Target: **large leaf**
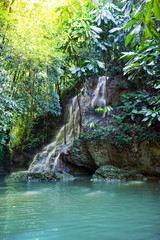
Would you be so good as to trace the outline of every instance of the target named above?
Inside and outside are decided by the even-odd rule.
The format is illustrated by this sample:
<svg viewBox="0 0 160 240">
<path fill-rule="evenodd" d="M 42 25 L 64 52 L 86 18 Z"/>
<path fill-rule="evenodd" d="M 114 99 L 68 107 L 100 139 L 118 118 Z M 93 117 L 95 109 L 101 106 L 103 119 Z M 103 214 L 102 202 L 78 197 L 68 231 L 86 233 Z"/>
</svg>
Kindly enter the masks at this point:
<svg viewBox="0 0 160 240">
<path fill-rule="evenodd" d="M 133 52 L 122 52 L 123 56 L 118 59 L 122 59 L 128 56 L 132 57 L 133 56 L 136 54 Z"/>
<path fill-rule="evenodd" d="M 100 66 L 98 67 L 104 69 L 105 67 L 104 63 L 99 61 L 97 61 L 97 65 Z"/>
<path fill-rule="evenodd" d="M 113 33 L 122 29 L 122 27 L 117 27 L 112 29 L 108 32 Z"/>
<path fill-rule="evenodd" d="M 138 22 L 137 19 L 135 19 L 130 21 L 125 25 L 124 30 L 125 30 L 132 26 Z"/>
<path fill-rule="evenodd" d="M 92 64 L 88 64 L 87 67 L 90 71 L 91 70 L 94 68 L 94 65 Z"/>
<path fill-rule="evenodd" d="M 81 69 L 78 67 L 72 66 L 74 67 L 72 67 L 69 69 L 72 73 L 73 74 L 74 74 Z"/>
<path fill-rule="evenodd" d="M 102 33 L 103 32 L 101 28 L 94 26 L 90 26 L 91 30 L 92 29 L 97 33 Z"/>
<path fill-rule="evenodd" d="M 160 33 L 158 32 L 156 27 L 152 25 L 151 24 L 151 29 L 154 34 L 158 37 L 160 37 Z"/>
<path fill-rule="evenodd" d="M 150 117 L 146 117 L 141 121 L 147 121 L 149 118 Z"/>
<path fill-rule="evenodd" d="M 136 26 L 133 30 L 132 30 L 130 34 L 132 35 L 137 34 L 139 33 L 141 29 L 141 25 Z"/>
<path fill-rule="evenodd" d="M 127 46 L 131 40 L 133 36 L 132 37 L 131 33 L 129 33 L 125 41 L 125 46 Z"/>
<path fill-rule="evenodd" d="M 146 25 L 146 35 L 149 35 L 152 39 L 153 35 L 151 31 L 150 30 L 150 29 L 148 25 Z"/>
<path fill-rule="evenodd" d="M 160 81 L 159 81 L 155 84 L 154 88 L 156 89 L 160 89 Z"/>
<path fill-rule="evenodd" d="M 115 20 L 111 12 L 107 10 L 106 13 L 106 18 L 109 20 L 113 20 L 111 21 L 115 22 Z"/>
<path fill-rule="evenodd" d="M 122 10 L 118 8 L 115 4 L 111 3 L 111 7 L 116 10 L 120 12 Z"/>
<path fill-rule="evenodd" d="M 160 1 L 158 0 L 154 0 L 153 7 L 153 9 L 155 16 L 158 18 L 156 19 L 160 19 Z"/>
<path fill-rule="evenodd" d="M 131 0 L 126 3 L 126 7 L 125 14 L 123 15 L 127 16 L 131 11 L 132 7 L 132 0 Z"/>
<path fill-rule="evenodd" d="M 145 21 L 147 25 L 148 21 L 150 21 L 151 17 L 152 4 L 152 0 L 147 2 L 146 14 Z"/>
</svg>

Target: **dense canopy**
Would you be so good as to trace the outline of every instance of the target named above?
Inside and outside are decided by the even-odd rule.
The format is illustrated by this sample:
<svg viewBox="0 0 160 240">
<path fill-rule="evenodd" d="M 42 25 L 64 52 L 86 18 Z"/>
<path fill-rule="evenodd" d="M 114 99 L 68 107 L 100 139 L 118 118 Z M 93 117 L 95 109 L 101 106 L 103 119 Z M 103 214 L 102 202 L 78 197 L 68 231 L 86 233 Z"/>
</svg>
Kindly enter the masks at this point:
<svg viewBox="0 0 160 240">
<path fill-rule="evenodd" d="M 132 120 L 136 119 L 133 115 L 140 114 L 143 116 L 141 120 L 145 122 L 149 126 L 156 124 L 160 119 L 160 95 L 159 91 L 160 87 L 160 0 L 154 0 L 129 1 L 103 0 L 63 0 L 59 1 L 53 0 L 0 0 L 0 116 L 0 159 L 4 156 L 6 147 L 9 143 L 12 148 L 16 147 L 21 143 L 27 151 L 31 151 L 47 139 L 47 131 L 40 130 L 38 135 L 35 135 L 35 124 L 43 124 L 42 129 L 47 128 L 50 117 L 59 116 L 61 112 L 61 105 L 65 98 L 70 95 L 72 88 L 77 89 L 83 84 L 85 84 L 87 79 L 93 76 L 112 75 L 119 75 L 130 87 L 129 91 L 133 93 L 121 101 L 129 101 L 133 102 L 136 97 L 142 102 L 141 108 L 127 108 L 126 112 Z"/>
</svg>

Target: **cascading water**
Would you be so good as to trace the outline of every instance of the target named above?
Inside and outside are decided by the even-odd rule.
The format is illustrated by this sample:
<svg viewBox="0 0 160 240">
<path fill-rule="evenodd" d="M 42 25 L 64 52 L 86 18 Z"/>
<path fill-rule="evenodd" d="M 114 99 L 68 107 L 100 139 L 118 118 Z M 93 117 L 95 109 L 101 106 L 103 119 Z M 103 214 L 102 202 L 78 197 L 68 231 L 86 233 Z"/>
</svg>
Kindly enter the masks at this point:
<svg viewBox="0 0 160 240">
<path fill-rule="evenodd" d="M 62 153 L 74 137 L 78 135 L 79 132 L 78 119 L 79 121 L 78 108 L 77 96 L 73 98 L 69 108 L 69 118 L 68 123 L 62 126 L 57 135 L 55 141 L 45 147 L 43 151 L 37 154 L 36 155 L 32 163 L 29 168 L 29 171 L 34 172 L 39 172 L 44 171 L 55 170 L 58 166 L 58 162 L 60 154 Z"/>
<path fill-rule="evenodd" d="M 91 106 L 93 107 L 97 106 L 101 107 L 105 107 L 106 103 L 106 82 L 105 77 L 102 77 L 101 79 L 100 77 L 97 85 L 93 93 L 93 99 L 91 101 Z"/>
<path fill-rule="evenodd" d="M 92 108 L 99 107 L 104 107 L 106 104 L 106 78 L 101 76 L 98 80 L 97 85 L 95 89 L 92 94 L 92 98 L 91 99 L 89 94 L 88 94 L 86 90 L 84 90 L 84 97 L 80 94 L 72 99 L 71 103 L 69 107 L 68 119 L 67 123 L 62 126 L 57 135 L 54 142 L 53 142 L 45 147 L 43 151 L 39 153 L 35 156 L 33 161 L 30 166 L 29 169 L 30 172 L 55 171 L 59 170 L 59 159 L 61 154 L 66 152 L 70 144 L 75 137 L 79 136 L 81 125 L 80 127 L 80 123 L 83 119 L 79 120 L 85 115 L 85 112 L 87 108 L 87 106 L 91 106 Z M 93 120 L 93 116 L 88 116 L 86 121 L 85 124 L 87 124 L 91 121 Z"/>
</svg>

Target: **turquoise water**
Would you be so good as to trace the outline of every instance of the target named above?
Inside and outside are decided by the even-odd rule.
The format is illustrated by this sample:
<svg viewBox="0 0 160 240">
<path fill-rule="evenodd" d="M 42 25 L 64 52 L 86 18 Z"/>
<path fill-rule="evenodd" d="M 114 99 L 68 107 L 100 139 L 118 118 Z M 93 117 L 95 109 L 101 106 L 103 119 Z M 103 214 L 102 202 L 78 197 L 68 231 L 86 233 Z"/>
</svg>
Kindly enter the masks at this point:
<svg viewBox="0 0 160 240">
<path fill-rule="evenodd" d="M 0 240 L 77 240 L 81 239 L 86 240 L 160 240 L 160 182 L 140 182 L 118 183 L 97 183 L 91 182 L 87 179 L 79 180 L 72 182 L 40 183 L 29 183 L 25 184 L 15 183 L 6 184 L 3 178 L 0 182 Z"/>
</svg>

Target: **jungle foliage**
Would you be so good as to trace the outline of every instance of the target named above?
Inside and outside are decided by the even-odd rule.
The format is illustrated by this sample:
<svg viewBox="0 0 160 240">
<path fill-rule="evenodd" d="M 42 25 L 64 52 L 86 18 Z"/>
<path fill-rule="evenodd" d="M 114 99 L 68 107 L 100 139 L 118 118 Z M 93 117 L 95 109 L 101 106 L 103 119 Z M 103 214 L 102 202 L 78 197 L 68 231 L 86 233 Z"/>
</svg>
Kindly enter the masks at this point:
<svg viewBox="0 0 160 240">
<path fill-rule="evenodd" d="M 32 151 L 43 142 L 47 138 L 43 130 L 38 136 L 35 130 L 38 119 L 44 119 L 41 129 L 50 127 L 45 123 L 48 116 L 59 116 L 61 111 L 61 104 L 70 93 L 74 87 L 77 91 L 85 83 L 86 79 L 93 76 L 108 75 L 123 77 L 129 87 L 129 95 L 124 96 L 122 100 L 123 104 L 119 108 L 120 127 L 126 119 L 130 119 L 132 122 L 137 121 L 147 123 L 148 126 L 154 125 L 158 121 L 160 121 L 160 53 L 160 0 L 145 0 L 137 1 L 125 0 L 121 1 L 111 0 L 63 0 L 59 1 L 45 0 L 0 0 L 0 112 L 1 116 L 0 121 L 0 158 L 3 159 L 4 155 L 3 149 L 9 142 L 12 147 L 18 146 L 21 141 L 28 151 Z M 131 101 L 125 116 L 121 116 L 124 112 L 124 105 Z M 140 106 L 135 104 L 135 97 L 137 102 L 141 102 Z M 138 121 L 136 116 L 140 116 Z"/>
</svg>

